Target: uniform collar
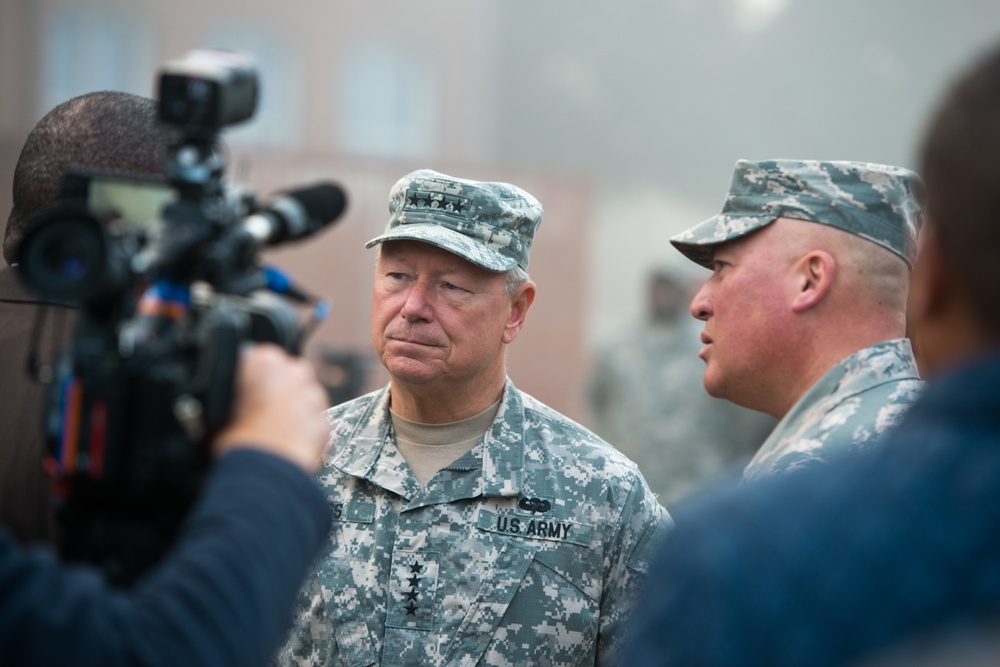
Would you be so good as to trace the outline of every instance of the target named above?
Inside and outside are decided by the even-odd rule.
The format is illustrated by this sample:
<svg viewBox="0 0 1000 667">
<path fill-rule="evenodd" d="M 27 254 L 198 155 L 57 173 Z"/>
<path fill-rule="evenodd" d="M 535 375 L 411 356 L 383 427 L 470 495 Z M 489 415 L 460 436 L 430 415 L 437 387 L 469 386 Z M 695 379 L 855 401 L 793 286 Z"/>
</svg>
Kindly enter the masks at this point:
<svg viewBox="0 0 1000 667">
<path fill-rule="evenodd" d="M 524 479 L 524 429 L 525 421 L 523 396 L 507 378 L 500 407 L 483 440 L 455 463 L 469 466 L 468 456 L 481 459 L 481 494 L 487 496 L 515 497 L 520 494 Z M 335 453 L 331 463 L 344 472 L 353 476 L 368 479 L 379 485 L 411 497 L 413 492 L 401 478 L 412 476 L 403 474 L 400 469 L 402 458 L 390 442 L 392 431 L 389 409 L 390 401 L 390 388 L 386 386 L 372 398 L 354 430 Z M 386 449 L 391 446 L 393 456 L 387 455 Z"/>
</svg>

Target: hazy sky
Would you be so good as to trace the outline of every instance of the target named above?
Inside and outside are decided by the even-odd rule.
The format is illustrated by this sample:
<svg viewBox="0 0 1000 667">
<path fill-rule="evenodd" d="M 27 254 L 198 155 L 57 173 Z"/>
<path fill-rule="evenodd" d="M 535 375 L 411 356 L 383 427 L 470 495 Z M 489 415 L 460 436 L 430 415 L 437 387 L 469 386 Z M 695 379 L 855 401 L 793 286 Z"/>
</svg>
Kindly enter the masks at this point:
<svg viewBox="0 0 1000 667">
<path fill-rule="evenodd" d="M 642 183 L 667 188 L 691 198 L 718 201 L 725 188 L 727 172 L 738 157 L 802 157 L 864 160 L 910 164 L 916 138 L 931 104 L 948 76 L 984 45 L 1000 39 L 1000 3 L 995 0 L 953 0 L 946 2 L 907 0 L 503 0 L 505 47 L 503 157 L 511 161 L 571 166 L 592 171 L 613 184 Z"/>
<path fill-rule="evenodd" d="M 366 0 L 298 0 L 292 13 L 263 0 L 242 0 L 236 13 L 225 3 L 203 3 L 208 16 L 186 12 L 196 0 L 178 0 L 176 11 L 191 34 L 221 40 L 229 28 L 247 24 L 274 38 L 298 34 L 295 23 L 305 17 L 324 26 L 322 48 L 297 50 L 333 57 L 358 31 L 380 48 L 399 51 L 417 63 L 419 54 L 463 52 L 466 60 L 450 70 L 446 60 L 436 78 L 468 96 L 460 106 L 468 116 L 457 133 L 442 120 L 453 107 L 435 108 L 434 131 L 384 135 L 388 148 L 399 148 L 399 136 L 423 138 L 428 146 L 461 135 L 461 147 L 441 156 L 472 164 L 499 162 L 527 169 L 577 175 L 593 184 L 590 246 L 589 337 L 637 315 L 644 273 L 653 265 L 682 262 L 668 242 L 670 236 L 719 210 L 738 158 L 800 158 L 862 160 L 914 167 L 919 136 L 934 103 L 952 75 L 974 55 L 1000 38 L 1000 0 L 501 0 L 389 0 L 376 12 Z M 265 72 L 267 112 L 259 115 L 255 138 L 293 146 L 306 96 L 290 91 L 307 88 L 306 68 L 277 45 L 290 43 L 261 41 L 258 56 L 272 71 Z M 103 3 L 52 0 L 48 3 L 78 10 L 61 14 L 66 38 L 79 31 L 91 41 L 68 41 L 70 67 L 66 85 L 105 87 L 80 75 L 100 74 L 76 49 L 88 44 L 119 70 L 133 58 L 116 57 L 102 36 L 114 32 L 116 13 Z M 390 66 L 386 82 L 360 78 L 362 89 L 397 91 L 380 109 L 413 110 L 421 85 L 397 88 L 411 79 Z M 146 95 L 154 63 L 137 58 L 138 92 Z M 23 19 L 46 15 L 32 0 L 19 0 Z M 176 36 L 153 22 L 147 30 L 160 41 Z M 146 34 L 121 22 L 119 31 L 140 42 Z M 77 92 L 54 87 L 47 105 Z M 469 62 L 485 70 L 479 80 L 469 82 Z M 341 63 L 334 60 L 325 65 L 335 72 Z M 129 16 L 143 15 L 141 2 Z M 275 122 L 262 123 L 273 110 Z"/>
<path fill-rule="evenodd" d="M 511 163 L 548 166 L 591 175 L 597 191 L 598 215 L 592 237 L 593 323 L 599 331 L 636 316 L 645 268 L 679 259 L 668 243 L 669 236 L 720 210 L 736 159 L 789 158 L 860 160 L 914 167 L 919 136 L 934 103 L 955 71 L 987 45 L 1000 41 L 1000 3 L 995 0 L 649 0 L 505 0 L 499 5 L 504 23 L 500 158 Z"/>
</svg>

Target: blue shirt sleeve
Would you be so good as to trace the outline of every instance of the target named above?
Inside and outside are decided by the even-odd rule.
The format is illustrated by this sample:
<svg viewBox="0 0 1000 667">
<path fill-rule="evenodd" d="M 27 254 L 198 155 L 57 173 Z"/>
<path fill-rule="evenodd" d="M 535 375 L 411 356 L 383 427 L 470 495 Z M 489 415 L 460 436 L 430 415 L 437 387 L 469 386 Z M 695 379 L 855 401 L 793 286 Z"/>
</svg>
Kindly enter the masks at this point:
<svg viewBox="0 0 1000 667">
<path fill-rule="evenodd" d="M 186 522 L 176 543 L 163 562 L 130 590 L 112 589 L 93 567 L 61 565 L 50 551 L 20 549 L 0 529 L 0 665 L 126 665 L 245 666 L 265 664 L 282 641 L 290 623 L 292 605 L 306 571 L 329 531 L 330 515 L 323 493 L 309 476 L 289 462 L 261 451 L 237 450 L 217 461 L 202 495 Z"/>
</svg>

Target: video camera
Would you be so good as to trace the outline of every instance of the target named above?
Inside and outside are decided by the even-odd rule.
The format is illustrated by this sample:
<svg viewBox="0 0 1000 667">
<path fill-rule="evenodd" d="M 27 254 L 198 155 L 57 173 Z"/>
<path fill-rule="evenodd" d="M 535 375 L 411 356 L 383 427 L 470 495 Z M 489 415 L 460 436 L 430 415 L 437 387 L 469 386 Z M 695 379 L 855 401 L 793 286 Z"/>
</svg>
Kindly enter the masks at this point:
<svg viewBox="0 0 1000 667">
<path fill-rule="evenodd" d="M 65 175 L 63 201 L 35 222 L 17 250 L 20 273 L 27 284 L 47 298 L 76 305 L 80 310 L 71 343 L 54 368 L 34 368 L 35 376 L 51 382 L 44 423 L 50 453 L 45 461 L 61 497 L 59 516 L 62 556 L 98 564 L 113 584 L 130 585 L 163 555 L 174 540 L 178 526 L 198 494 L 209 463 L 208 442 L 230 417 L 238 352 L 246 342 L 275 342 L 296 355 L 309 328 L 325 315 L 323 304 L 296 289 L 282 273 L 260 265 L 259 252 L 267 246 L 310 236 L 338 217 L 347 205 L 344 193 L 333 183 L 321 183 L 278 196 L 265 206 L 223 181 L 224 161 L 216 145 L 221 128 L 251 118 L 257 104 L 258 82 L 252 59 L 237 52 L 198 50 L 165 65 L 159 74 L 158 111 L 160 120 L 177 134 L 165 162 L 166 181 L 148 181 L 120 175 L 74 172 Z M 316 307 L 311 320 L 303 325 L 295 301 Z"/>
</svg>

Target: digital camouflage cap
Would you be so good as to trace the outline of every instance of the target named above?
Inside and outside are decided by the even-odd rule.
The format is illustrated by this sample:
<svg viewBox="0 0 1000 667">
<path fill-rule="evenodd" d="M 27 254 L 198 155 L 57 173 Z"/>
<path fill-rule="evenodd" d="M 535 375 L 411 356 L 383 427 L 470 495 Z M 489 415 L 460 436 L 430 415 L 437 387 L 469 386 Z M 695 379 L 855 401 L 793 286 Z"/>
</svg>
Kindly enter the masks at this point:
<svg viewBox="0 0 1000 667">
<path fill-rule="evenodd" d="M 730 188 L 722 212 L 671 238 L 671 243 L 686 256 L 701 265 L 711 268 L 716 245 L 739 238 L 765 226 L 781 216 L 830 225 L 874 242 L 901 257 L 912 267 L 916 251 L 916 237 L 920 222 L 922 184 L 916 173 L 899 167 L 859 162 L 784 160 L 749 161 L 738 160 L 735 167 Z"/>
<path fill-rule="evenodd" d="M 513 185 L 497 182 L 482 182 L 452 177 L 427 169 L 412 172 L 400 179 L 391 189 L 389 201 L 390 218 L 384 233 L 366 243 L 366 249 L 389 240 L 415 240 L 438 246 L 490 271 L 505 272 L 517 266 L 527 270 L 532 242 L 543 215 L 542 206 L 532 195 Z"/>
</svg>

